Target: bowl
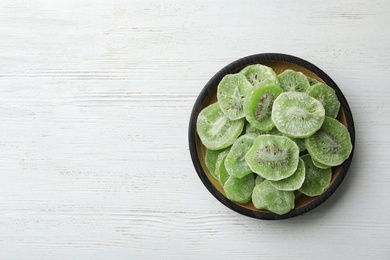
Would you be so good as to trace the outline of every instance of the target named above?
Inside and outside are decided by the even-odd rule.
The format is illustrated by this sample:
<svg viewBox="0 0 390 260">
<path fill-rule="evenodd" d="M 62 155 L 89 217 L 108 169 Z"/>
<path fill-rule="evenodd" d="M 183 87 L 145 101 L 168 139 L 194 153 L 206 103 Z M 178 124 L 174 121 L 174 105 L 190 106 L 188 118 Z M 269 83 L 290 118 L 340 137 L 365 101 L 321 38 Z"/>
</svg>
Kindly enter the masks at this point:
<svg viewBox="0 0 390 260">
<path fill-rule="evenodd" d="M 249 56 L 239 59 L 229 64 L 223 68 L 212 77 L 203 88 L 195 102 L 190 118 L 189 127 L 189 148 L 194 167 L 201 180 L 205 186 L 215 198 L 229 208 L 241 214 L 258 219 L 274 220 L 290 218 L 307 213 L 320 205 L 334 193 L 344 179 L 346 175 L 352 160 L 354 150 L 355 138 L 354 124 L 351 111 L 346 99 L 341 91 L 334 81 L 324 72 L 316 66 L 309 62 L 300 58 L 285 54 L 275 53 L 264 53 Z M 321 195 L 314 197 L 310 197 L 303 195 L 296 199 L 295 204 L 295 208 L 283 215 L 279 215 L 266 210 L 260 210 L 255 208 L 252 202 L 244 204 L 233 202 L 226 197 L 222 187 L 217 180 L 213 178 L 205 164 L 205 153 L 206 149 L 201 142 L 196 131 L 196 123 L 199 112 L 205 107 L 217 101 L 216 94 L 218 84 L 225 75 L 239 72 L 242 68 L 253 64 L 262 64 L 271 67 L 278 74 L 287 69 L 299 71 L 308 76 L 318 80 L 326 84 L 334 89 L 340 102 L 340 109 L 337 118 L 340 122 L 346 126 L 349 131 L 353 148 L 349 158 L 340 165 L 332 168 L 332 176 L 331 181 L 326 189 Z"/>
</svg>

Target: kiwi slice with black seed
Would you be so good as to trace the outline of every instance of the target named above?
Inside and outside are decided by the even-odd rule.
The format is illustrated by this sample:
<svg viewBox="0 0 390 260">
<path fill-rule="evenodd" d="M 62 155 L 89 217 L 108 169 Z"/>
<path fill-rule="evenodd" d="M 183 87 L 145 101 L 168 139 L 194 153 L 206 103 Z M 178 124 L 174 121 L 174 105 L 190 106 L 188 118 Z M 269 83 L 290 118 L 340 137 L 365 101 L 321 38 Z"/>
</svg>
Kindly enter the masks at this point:
<svg viewBox="0 0 390 260">
<path fill-rule="evenodd" d="M 272 109 L 274 101 L 283 91 L 278 86 L 271 84 L 266 84 L 252 90 L 249 94 L 244 103 L 244 112 L 246 120 L 253 126 L 259 130 L 266 131 L 270 130 L 274 127 L 274 123 L 272 122 L 271 117 Z"/>
<path fill-rule="evenodd" d="M 232 120 L 236 120 L 244 117 L 244 113 L 243 106 L 247 92 L 252 88 L 251 84 L 247 80 L 244 75 L 238 73 L 236 74 L 229 74 L 223 77 L 219 84 L 217 88 L 217 97 L 219 105 L 221 109 L 228 118 Z"/>
<path fill-rule="evenodd" d="M 342 164 L 349 156 L 352 150 L 352 145 L 349 133 L 347 128 L 337 120 L 329 117 L 326 117 L 324 122 L 320 129 L 314 134 L 305 140 L 305 144 L 308 151 L 314 160 L 324 165 L 332 166 L 336 166 Z"/>
<path fill-rule="evenodd" d="M 323 193 L 326 188 L 330 183 L 332 175 L 331 168 L 325 169 L 321 169 L 317 167 L 313 164 L 312 159 L 308 153 L 300 158 L 303 160 L 305 167 L 305 179 L 299 191 L 308 196 L 317 196 Z"/>
<path fill-rule="evenodd" d="M 265 179 L 277 181 L 278 180 L 284 179 L 294 174 L 297 168 L 299 160 L 299 149 L 296 143 L 289 138 L 284 136 L 268 135 L 261 135 L 256 138 L 253 145 L 246 155 L 245 159 L 252 171 L 256 173 Z"/>
<path fill-rule="evenodd" d="M 278 75 L 279 83 L 280 81 L 280 86 L 285 92 L 290 91 L 305 92 L 310 86 L 310 84 L 307 78 L 303 73 L 288 69 Z"/>
<path fill-rule="evenodd" d="M 250 65 L 241 70 L 240 73 L 244 75 L 250 83 L 253 86 L 257 86 L 262 83 L 267 82 L 269 82 L 274 85 L 279 86 L 279 81 L 275 72 L 270 67 L 260 64 L 253 64 L 255 65 Z"/>
<path fill-rule="evenodd" d="M 336 117 L 339 111 L 340 105 L 340 103 L 336 94 L 335 90 L 327 85 L 322 83 L 318 83 L 314 85 L 309 87 L 306 93 L 316 99 L 319 100 L 324 107 L 325 111 L 325 115 L 334 118 Z"/>
<path fill-rule="evenodd" d="M 275 99 L 271 117 L 273 122 L 279 131 L 286 135 L 293 137 L 302 138 L 310 136 L 316 132 L 321 126 L 325 118 L 325 110 L 323 106 L 319 101 L 305 93 L 299 92 L 284 92 Z"/>
<path fill-rule="evenodd" d="M 219 150 L 228 147 L 234 143 L 234 142 L 241 133 L 243 129 L 245 122 L 244 118 L 237 120 L 231 120 L 224 114 L 220 108 L 218 103 L 216 102 L 203 109 L 199 114 L 197 119 L 196 130 L 201 141 L 203 145 L 207 148 L 211 150 Z"/>
</svg>

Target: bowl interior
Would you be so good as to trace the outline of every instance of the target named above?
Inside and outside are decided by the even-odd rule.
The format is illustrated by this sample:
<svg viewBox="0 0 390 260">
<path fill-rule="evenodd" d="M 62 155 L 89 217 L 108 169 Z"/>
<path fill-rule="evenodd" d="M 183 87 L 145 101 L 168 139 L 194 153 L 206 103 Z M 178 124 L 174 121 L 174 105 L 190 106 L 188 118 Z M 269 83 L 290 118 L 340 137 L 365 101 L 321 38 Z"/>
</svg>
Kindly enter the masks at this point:
<svg viewBox="0 0 390 260">
<path fill-rule="evenodd" d="M 237 207 L 234 206 L 235 210 L 244 208 L 255 213 L 255 217 L 272 219 L 279 218 L 277 215 L 265 210 L 259 210 L 255 208 L 252 202 L 242 204 L 233 202 L 227 199 L 223 189 L 217 180 L 213 178 L 205 164 L 205 154 L 206 148 L 204 147 L 195 131 L 194 130 L 195 137 L 196 151 L 199 162 L 204 173 L 208 180 L 212 185 L 224 198 L 217 198 L 225 204 L 226 201 L 229 201 L 228 206 L 232 208 L 230 203 L 234 203 Z M 262 64 L 270 67 L 278 74 L 282 73 L 285 69 L 290 69 L 301 72 L 307 76 L 311 77 L 329 85 L 326 81 L 310 70 L 304 67 L 291 62 L 270 60 L 271 61 L 258 61 L 251 63 L 246 63 L 227 73 L 236 73 L 246 66 L 253 64 Z M 301 195 L 295 202 L 295 208 L 291 211 L 296 211 L 294 212 L 287 213 L 293 216 L 298 212 L 305 212 L 317 206 L 309 206 L 315 200 L 319 197 L 309 197 L 305 195 Z M 205 98 L 199 110 L 199 111 L 205 107 L 217 101 L 216 95 L 217 87 L 219 82 L 215 81 L 213 86 L 208 89 L 208 93 Z M 341 104 L 337 119 L 348 128 L 348 123 L 345 115 L 344 106 Z M 332 167 L 332 179 L 327 189 L 332 186 L 340 173 L 342 168 L 341 165 L 336 167 Z M 309 207 L 309 208 L 303 211 L 298 209 Z M 260 212 L 260 217 L 256 216 L 256 212 Z M 244 214 L 254 216 L 246 211 Z M 267 218 L 264 214 L 271 214 Z"/>
</svg>

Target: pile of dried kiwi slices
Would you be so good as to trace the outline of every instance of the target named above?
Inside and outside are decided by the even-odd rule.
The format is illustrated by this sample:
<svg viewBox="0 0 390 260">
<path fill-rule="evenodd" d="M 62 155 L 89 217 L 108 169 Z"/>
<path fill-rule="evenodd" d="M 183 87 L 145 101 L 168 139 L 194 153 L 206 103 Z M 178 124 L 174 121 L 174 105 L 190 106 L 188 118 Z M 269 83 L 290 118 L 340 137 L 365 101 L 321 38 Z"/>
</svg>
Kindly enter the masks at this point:
<svg viewBox="0 0 390 260">
<path fill-rule="evenodd" d="M 322 194 L 330 183 L 332 175 L 331 167 L 342 164 L 349 156 L 352 150 L 351 138 L 345 126 L 335 119 L 341 106 L 334 89 L 297 71 L 287 70 L 278 75 L 269 67 L 259 64 L 247 66 L 238 73 L 226 75 L 219 83 L 217 91 L 217 101 L 203 109 L 199 114 L 197 119 L 196 130 L 202 143 L 206 147 L 205 164 L 212 175 L 221 184 L 228 199 L 238 203 L 247 203 L 251 201 L 256 208 L 267 210 L 280 215 L 285 214 L 294 208 L 296 198 L 303 194 L 313 197 Z"/>
</svg>

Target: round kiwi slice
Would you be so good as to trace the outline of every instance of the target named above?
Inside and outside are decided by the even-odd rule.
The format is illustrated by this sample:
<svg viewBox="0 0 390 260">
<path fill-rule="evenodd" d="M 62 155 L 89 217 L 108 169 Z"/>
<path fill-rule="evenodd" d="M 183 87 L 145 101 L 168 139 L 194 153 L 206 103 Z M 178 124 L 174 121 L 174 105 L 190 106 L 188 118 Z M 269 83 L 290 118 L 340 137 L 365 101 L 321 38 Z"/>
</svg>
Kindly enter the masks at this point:
<svg viewBox="0 0 390 260">
<path fill-rule="evenodd" d="M 286 136 L 283 134 L 275 127 L 268 131 L 266 131 L 260 130 L 254 127 L 247 123 L 245 131 L 246 134 L 251 133 L 258 135 L 262 135 L 267 134 L 273 135 Z M 301 152 L 306 150 L 305 143 L 305 139 L 303 138 L 295 138 L 291 137 L 287 136 L 298 145 L 300 153 Z"/>
<path fill-rule="evenodd" d="M 305 143 L 308 151 L 314 160 L 322 164 L 330 166 L 336 166 L 342 164 L 349 156 L 352 150 L 352 145 L 349 133 L 346 127 L 337 120 L 329 117 L 326 117 L 324 122 L 321 128 L 314 134 L 305 140 Z"/>
<path fill-rule="evenodd" d="M 211 174 L 214 178 L 218 179 L 215 172 L 218 155 L 224 151 L 226 149 L 216 150 L 211 150 L 206 148 L 205 159 L 205 163 L 207 168 Z"/>
<path fill-rule="evenodd" d="M 236 120 L 244 117 L 243 104 L 248 91 L 252 88 L 251 84 L 247 80 L 244 75 L 238 73 L 236 74 L 229 74 L 223 77 L 219 84 L 217 88 L 217 98 L 221 109 L 230 120 Z"/>
<path fill-rule="evenodd" d="M 277 214 L 281 215 L 287 213 L 294 208 L 295 204 L 295 196 L 293 191 L 284 191 L 276 189 L 268 180 L 264 180 L 264 181 L 254 187 L 252 194 L 252 201 L 256 209 L 265 209 Z"/>
<path fill-rule="evenodd" d="M 310 86 L 310 84 L 306 76 L 301 72 L 294 71 L 288 69 L 278 75 L 279 83 L 280 81 L 280 86 L 285 92 L 290 91 L 305 92 Z"/>
<path fill-rule="evenodd" d="M 256 86 L 260 83 L 268 81 L 272 83 L 277 86 L 279 86 L 279 81 L 276 74 L 273 70 L 273 69 L 267 66 L 259 64 L 253 64 L 255 65 L 250 65 L 241 70 L 240 73 L 244 75 L 250 83 L 252 86 Z"/>
<path fill-rule="evenodd" d="M 226 169 L 230 176 L 233 176 L 237 178 L 241 178 L 253 172 L 249 167 L 245 160 L 245 156 L 253 144 L 253 143 L 256 138 L 256 134 L 246 134 L 241 136 L 235 141 L 226 157 L 225 164 Z"/>
<path fill-rule="evenodd" d="M 336 94 L 335 90 L 327 85 L 322 83 L 317 83 L 309 88 L 306 93 L 316 99 L 319 100 L 324 107 L 325 111 L 325 115 L 334 118 L 336 117 L 339 111 L 340 105 L 340 103 Z"/>
<path fill-rule="evenodd" d="M 294 174 L 297 168 L 299 160 L 299 149 L 295 142 L 294 142 L 289 138 L 284 136 L 268 135 L 260 135 L 255 140 L 252 146 L 246 155 L 245 159 L 252 171 L 256 173 L 265 179 L 277 181 L 278 180 L 284 179 Z"/>
<path fill-rule="evenodd" d="M 318 168 L 323 169 L 327 169 L 331 167 L 332 166 L 325 165 L 319 162 L 318 162 L 312 158 L 312 161 L 314 165 Z"/>
<path fill-rule="evenodd" d="M 304 155 L 300 158 L 303 160 L 306 172 L 305 179 L 299 191 L 306 195 L 311 197 L 319 195 L 323 193 L 326 188 L 330 183 L 332 175 L 331 168 L 326 169 L 322 169 L 318 168 L 313 164 L 312 159 L 309 154 Z"/>
<path fill-rule="evenodd" d="M 298 190 L 302 185 L 304 181 L 305 177 L 305 167 L 303 162 L 300 158 L 299 161 L 297 169 L 294 173 L 294 174 L 289 177 L 288 178 L 277 181 L 269 181 L 273 186 L 279 190 L 290 191 Z"/>
<path fill-rule="evenodd" d="M 244 112 L 246 120 L 253 126 L 260 130 L 266 131 L 273 129 L 274 125 L 271 119 L 271 115 L 273 103 L 276 98 L 282 93 L 282 91 L 279 86 L 268 84 L 263 85 L 250 91 L 248 96 L 245 100 L 244 105 Z"/>
<path fill-rule="evenodd" d="M 255 183 L 256 185 L 259 184 L 265 180 L 264 178 L 259 175 L 256 174 Z"/>
<path fill-rule="evenodd" d="M 269 134 L 270 131 L 266 131 L 260 130 L 256 128 L 249 123 L 246 125 L 245 132 L 247 134 L 252 134 L 250 133 L 258 135 Z M 273 129 L 275 129 L 274 127 Z"/>
<path fill-rule="evenodd" d="M 225 148 L 233 144 L 234 142 L 241 133 L 243 129 L 245 122 L 244 118 L 237 120 L 231 120 L 227 118 L 220 108 L 218 103 L 216 102 L 203 109 L 199 114 L 197 119 L 196 130 L 201 141 L 203 145 L 207 148 L 211 150 L 217 150 Z"/>
<path fill-rule="evenodd" d="M 220 153 L 217 159 L 215 172 L 216 178 L 222 186 L 223 186 L 226 181 L 229 177 L 229 175 L 225 167 L 225 163 L 226 157 L 229 152 L 229 149 L 225 149 L 224 151 Z"/>
<path fill-rule="evenodd" d="M 255 185 L 255 177 L 253 173 L 252 173 L 248 175 L 247 175 L 242 178 L 238 178 L 231 176 L 229 177 L 223 186 L 223 188 L 228 199 L 240 203 L 246 203 L 250 201 L 251 199 L 252 192 Z"/>
<path fill-rule="evenodd" d="M 308 81 L 310 85 L 311 86 L 316 84 L 321 82 L 319 82 L 319 81 L 315 79 L 308 76 L 306 76 Z"/>
<path fill-rule="evenodd" d="M 308 137 L 315 133 L 321 126 L 325 118 L 325 110 L 323 106 L 319 101 L 305 93 L 297 92 L 284 92 L 275 99 L 273 108 L 271 118 L 278 130 L 284 134 L 292 137 L 303 138 Z"/>
</svg>

